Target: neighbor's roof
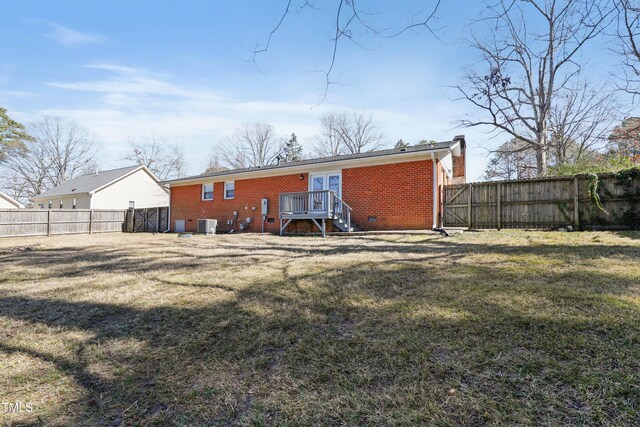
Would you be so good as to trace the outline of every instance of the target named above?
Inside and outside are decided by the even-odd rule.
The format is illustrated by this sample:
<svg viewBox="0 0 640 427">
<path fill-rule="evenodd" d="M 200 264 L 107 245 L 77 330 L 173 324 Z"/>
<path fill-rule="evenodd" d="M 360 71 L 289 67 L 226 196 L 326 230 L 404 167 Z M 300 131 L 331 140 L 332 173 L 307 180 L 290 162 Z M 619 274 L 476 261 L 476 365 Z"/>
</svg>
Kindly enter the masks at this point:
<svg viewBox="0 0 640 427">
<path fill-rule="evenodd" d="M 278 165 L 271 165 L 260 167 L 256 167 L 226 170 L 187 177 L 166 181 L 164 183 L 171 183 L 192 180 L 202 178 L 230 175 L 260 171 L 289 168 L 299 166 L 327 163 L 346 160 L 378 157 L 416 152 L 429 152 L 449 149 L 461 142 L 464 144 L 464 136 L 458 136 L 452 141 L 441 142 L 430 144 L 426 144 L 401 148 L 388 149 L 354 154 L 347 154 L 335 156 L 302 160 Z"/>
<path fill-rule="evenodd" d="M 104 171 L 99 171 L 95 173 L 80 176 L 65 182 L 58 186 L 36 196 L 37 199 L 70 195 L 77 194 L 90 193 L 108 185 L 117 180 L 145 166 L 139 165 L 126 167 Z"/>
<path fill-rule="evenodd" d="M 24 208 L 24 204 L 23 206 L 21 203 L 7 195 L 1 191 L 0 192 L 0 198 L 1 198 L 7 201 L 11 204 L 12 204 L 18 208 Z"/>
</svg>

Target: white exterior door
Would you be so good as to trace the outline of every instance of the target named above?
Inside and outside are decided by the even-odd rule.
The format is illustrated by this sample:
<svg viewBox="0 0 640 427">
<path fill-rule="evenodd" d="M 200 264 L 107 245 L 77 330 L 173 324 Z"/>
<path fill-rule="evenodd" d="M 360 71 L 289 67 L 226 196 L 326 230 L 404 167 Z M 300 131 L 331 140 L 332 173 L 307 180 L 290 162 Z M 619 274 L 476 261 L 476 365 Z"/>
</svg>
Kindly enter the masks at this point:
<svg viewBox="0 0 640 427">
<path fill-rule="evenodd" d="M 342 183 L 341 172 L 328 172 L 324 173 L 310 174 L 309 185 L 309 191 L 317 191 L 330 190 L 336 193 L 337 197 L 341 197 Z M 318 211 L 326 211 L 327 207 L 326 205 L 327 201 L 324 197 L 324 194 L 312 194 L 310 200 L 310 209 Z"/>
<path fill-rule="evenodd" d="M 310 174 L 309 191 L 315 191 L 330 190 L 335 192 L 341 198 L 342 185 L 342 181 L 341 172 L 327 172 L 329 173 Z"/>
</svg>

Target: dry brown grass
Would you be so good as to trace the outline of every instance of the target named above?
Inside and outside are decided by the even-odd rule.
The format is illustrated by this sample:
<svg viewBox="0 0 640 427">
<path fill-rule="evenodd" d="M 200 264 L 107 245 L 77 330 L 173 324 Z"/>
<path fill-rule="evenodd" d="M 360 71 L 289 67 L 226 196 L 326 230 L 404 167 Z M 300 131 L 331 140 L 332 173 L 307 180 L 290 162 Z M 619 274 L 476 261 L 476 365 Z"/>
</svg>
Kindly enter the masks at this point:
<svg viewBox="0 0 640 427">
<path fill-rule="evenodd" d="M 0 414 L 0 423 L 11 425 L 122 425 L 337 424 L 408 425 L 420 423 L 444 425 L 535 424 L 620 425 L 638 423 L 640 371 L 640 233 L 482 232 L 444 238 L 432 235 L 372 235 L 322 238 L 233 235 L 179 239 L 174 235 L 119 234 L 28 239 L 0 239 L 0 402 L 29 402 L 34 406 L 32 413 Z"/>
</svg>

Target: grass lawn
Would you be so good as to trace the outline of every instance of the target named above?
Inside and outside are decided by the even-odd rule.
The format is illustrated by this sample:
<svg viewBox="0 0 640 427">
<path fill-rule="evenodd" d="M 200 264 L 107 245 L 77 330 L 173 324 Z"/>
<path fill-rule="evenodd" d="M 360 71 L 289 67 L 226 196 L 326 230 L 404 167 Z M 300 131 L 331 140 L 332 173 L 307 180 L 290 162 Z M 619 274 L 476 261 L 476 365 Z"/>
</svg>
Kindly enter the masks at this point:
<svg viewBox="0 0 640 427">
<path fill-rule="evenodd" d="M 31 403 L 33 412 L 6 413 L 0 405 L 0 425 L 170 425 L 285 424 L 410 425 L 419 423 L 442 425 L 639 425 L 640 401 L 640 233 L 566 233 L 505 231 L 468 233 L 449 237 L 393 234 L 319 238 L 236 235 L 179 239 L 174 235 L 120 234 L 23 239 L 0 239 L 0 402 Z"/>
</svg>

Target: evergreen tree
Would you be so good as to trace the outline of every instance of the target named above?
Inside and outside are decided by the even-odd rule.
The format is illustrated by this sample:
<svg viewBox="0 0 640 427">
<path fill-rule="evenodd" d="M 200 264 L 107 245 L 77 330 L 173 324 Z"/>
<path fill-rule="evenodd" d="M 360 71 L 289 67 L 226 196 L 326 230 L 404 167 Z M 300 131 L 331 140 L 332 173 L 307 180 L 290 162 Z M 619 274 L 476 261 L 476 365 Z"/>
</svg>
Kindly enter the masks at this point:
<svg viewBox="0 0 640 427">
<path fill-rule="evenodd" d="M 295 133 L 292 133 L 290 138 L 284 145 L 282 154 L 286 162 L 293 162 L 297 161 L 302 160 L 302 147 L 298 141 Z"/>
<path fill-rule="evenodd" d="M 10 151 L 24 152 L 26 142 L 33 138 L 26 133 L 24 126 L 20 123 L 10 118 L 7 114 L 7 110 L 1 107 L 0 108 L 0 162 L 4 161 Z"/>
<path fill-rule="evenodd" d="M 403 139 L 399 139 L 394 146 L 394 148 L 398 149 L 402 148 L 406 148 L 409 147 L 409 144 L 403 141 Z"/>
</svg>

